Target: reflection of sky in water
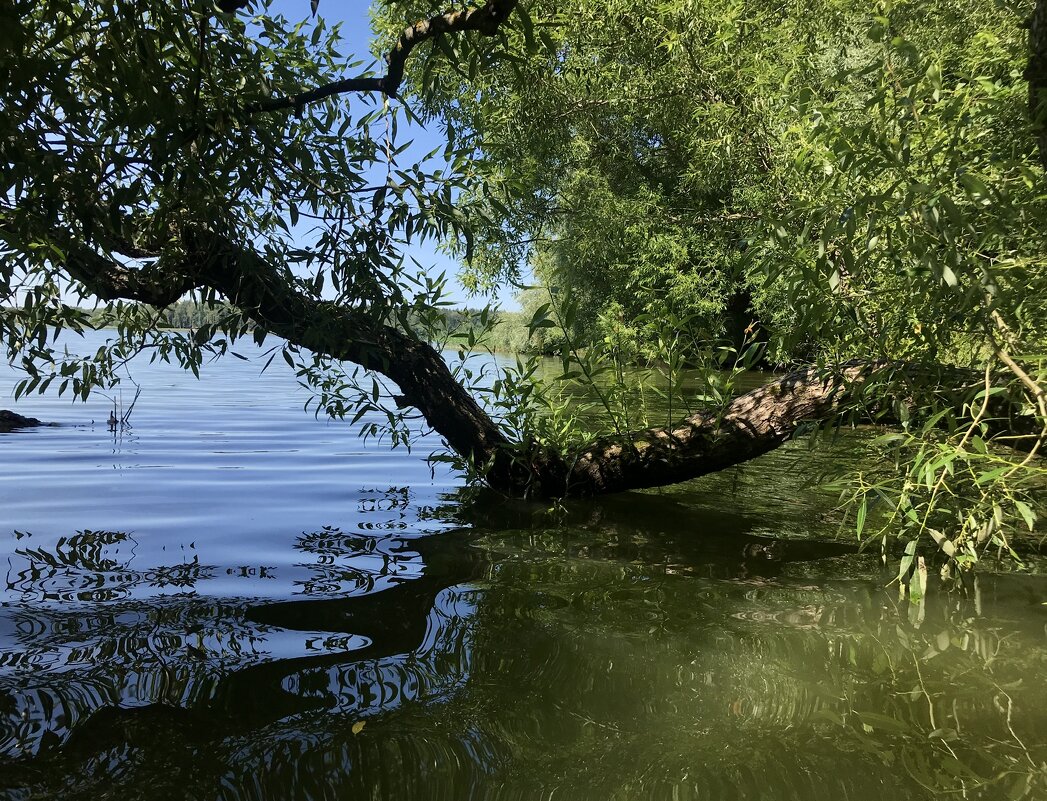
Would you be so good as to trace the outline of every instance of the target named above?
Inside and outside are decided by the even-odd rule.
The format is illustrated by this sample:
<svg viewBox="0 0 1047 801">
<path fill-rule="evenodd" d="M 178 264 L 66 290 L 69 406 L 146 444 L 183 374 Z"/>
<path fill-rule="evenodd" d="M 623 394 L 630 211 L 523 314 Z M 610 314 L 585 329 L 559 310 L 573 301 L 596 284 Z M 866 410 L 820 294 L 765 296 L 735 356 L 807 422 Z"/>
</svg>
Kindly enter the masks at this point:
<svg viewBox="0 0 1047 801">
<path fill-rule="evenodd" d="M 131 418 L 133 429 L 114 435 L 104 426 L 111 404 L 99 393 L 83 404 L 50 395 L 10 400 L 19 372 L 0 362 L 0 407 L 63 424 L 0 436 L 5 471 L 0 472 L 0 503 L 5 531 L 26 531 L 37 537 L 67 537 L 80 530 L 131 532 L 136 553 L 149 556 L 146 565 L 198 560 L 205 564 L 257 568 L 288 563 L 288 537 L 326 527 L 410 536 L 420 532 L 415 509 L 434 504 L 441 493 L 460 483 L 444 468 L 427 464 L 424 456 L 439 447 L 439 439 L 430 434 L 419 437 L 412 453 L 391 450 L 387 441 L 363 441 L 348 423 L 318 418 L 302 409 L 309 396 L 279 357 L 262 373 L 266 351 L 245 340 L 234 347 L 250 361 L 230 358 L 203 367 L 200 380 L 172 365 L 150 364 L 144 356 L 133 361 L 131 375 L 143 388 Z M 96 331 L 83 340 L 67 337 L 79 351 L 93 351 L 108 334 Z M 127 382 L 112 393 L 129 403 L 135 388 Z M 0 557 L 13 545 L 0 538 Z M 246 593 L 243 582 L 230 593 Z M 360 424 L 380 420 L 367 415 Z"/>
<path fill-rule="evenodd" d="M 469 675 L 472 633 L 469 626 L 476 612 L 477 591 L 466 587 L 451 587 L 437 596 L 427 621 L 425 639 L 415 652 L 379 659 L 339 664 L 326 668 L 298 672 L 288 675 L 281 684 L 282 688 L 293 695 L 321 698 L 328 707 L 343 713 L 370 715 L 396 708 L 405 702 L 422 699 L 433 700 L 447 695 L 463 684 Z"/>
<path fill-rule="evenodd" d="M 279 358 L 263 373 L 264 352 L 246 340 L 235 347 L 251 361 L 227 358 L 218 366 L 205 366 L 199 381 L 177 368 L 136 359 L 131 376 L 143 387 L 128 431 L 113 435 L 104 426 L 110 403 L 99 394 L 83 405 L 48 395 L 0 405 L 63 425 L 0 436 L 6 468 L 0 475 L 0 504 L 4 517 L 0 538 L 0 733 L 0 752 L 9 756 L 67 736 L 76 725 L 101 708 L 162 704 L 184 708 L 207 703 L 234 677 L 250 684 L 252 668 L 287 666 L 260 680 L 263 687 L 346 712 L 374 712 L 450 691 L 468 675 L 467 628 L 474 609 L 468 590 L 443 587 L 430 610 L 422 596 L 416 627 L 426 635 L 406 653 L 392 653 L 372 636 L 354 631 L 352 615 L 334 630 L 313 630 L 308 609 L 286 626 L 251 619 L 251 611 L 270 601 L 395 596 L 427 571 L 415 541 L 447 526 L 419 519 L 419 512 L 457 482 L 445 472 L 431 470 L 423 456 L 439 445 L 435 437 L 422 437 L 416 454 L 390 451 L 386 443 L 361 441 L 350 427 L 302 412 L 306 394 Z M 8 398 L 19 374 L 0 363 L 0 398 Z M 83 340 L 67 338 L 75 350 L 94 351 L 107 335 L 95 332 Z M 134 392 L 130 384 L 115 393 L 128 403 Z"/>
<path fill-rule="evenodd" d="M 480 798 L 497 792 L 512 797 L 862 799 L 927 797 L 906 772 L 883 768 L 917 756 L 941 777 L 950 756 L 929 734 L 941 728 L 963 733 L 946 745 L 988 777 L 1025 763 L 1012 727 L 1040 765 L 1045 744 L 1044 582 L 1036 574 L 974 580 L 970 595 L 939 593 L 910 608 L 877 571 L 877 554 L 855 555 L 853 543 L 824 543 L 837 529 L 836 498 L 809 488 L 821 471 L 860 457 L 850 445 L 812 455 L 801 442 L 743 467 L 684 486 L 556 507 L 491 502 L 467 507 L 442 496 L 457 480 L 424 462 L 437 441 L 424 436 L 411 454 L 360 441 L 346 426 L 302 414 L 304 396 L 287 370 L 228 358 L 197 381 L 177 369 L 146 365 L 134 372 L 144 389 L 129 432 L 115 438 L 98 423 L 109 414 L 104 399 L 82 406 L 37 397 L 15 405 L 23 413 L 69 424 L 0 438 L 0 790 L 53 798 L 74 787 L 86 797 L 214 797 L 219 779 L 229 798 L 344 797 Z M 0 398 L 8 395 L 16 377 L 0 364 Z M 446 513 L 469 520 L 468 534 L 439 518 Z M 43 754 L 42 760 L 9 760 L 22 752 Z"/>
<path fill-rule="evenodd" d="M 3 597 L 5 602 L 35 605 L 101 602 L 134 598 L 142 599 L 183 594 L 192 591 L 204 594 L 283 598 L 295 595 L 349 595 L 378 591 L 419 576 L 424 566 L 421 556 L 411 548 L 413 537 L 348 533 L 329 527 L 317 532 L 299 535 L 269 564 L 202 564 L 199 552 L 208 548 L 195 542 L 170 548 L 154 538 L 141 539 L 120 531 L 80 531 L 71 536 L 45 537 L 19 532 L 11 537 L 5 557 Z M 250 548 L 244 548 L 240 562 L 256 555 Z"/>
</svg>

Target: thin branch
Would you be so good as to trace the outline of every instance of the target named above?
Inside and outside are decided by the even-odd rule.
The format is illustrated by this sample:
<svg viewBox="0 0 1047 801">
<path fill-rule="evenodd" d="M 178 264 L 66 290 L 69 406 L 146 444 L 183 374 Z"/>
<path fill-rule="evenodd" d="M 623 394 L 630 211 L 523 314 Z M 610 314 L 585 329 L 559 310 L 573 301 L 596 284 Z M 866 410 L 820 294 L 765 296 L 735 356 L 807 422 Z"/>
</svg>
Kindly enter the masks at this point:
<svg viewBox="0 0 1047 801">
<path fill-rule="evenodd" d="M 388 66 L 386 74 L 380 77 L 358 77 L 341 79 L 291 96 L 272 98 L 246 106 L 244 110 L 247 115 L 283 110 L 299 111 L 304 107 L 333 96 L 349 93 L 381 92 L 389 97 L 397 97 L 404 75 L 405 64 L 412 51 L 418 44 L 443 34 L 476 30 L 486 36 L 493 36 L 515 7 L 517 0 L 490 0 L 484 6 L 472 9 L 446 12 L 418 22 L 405 28 L 386 58 Z"/>
</svg>

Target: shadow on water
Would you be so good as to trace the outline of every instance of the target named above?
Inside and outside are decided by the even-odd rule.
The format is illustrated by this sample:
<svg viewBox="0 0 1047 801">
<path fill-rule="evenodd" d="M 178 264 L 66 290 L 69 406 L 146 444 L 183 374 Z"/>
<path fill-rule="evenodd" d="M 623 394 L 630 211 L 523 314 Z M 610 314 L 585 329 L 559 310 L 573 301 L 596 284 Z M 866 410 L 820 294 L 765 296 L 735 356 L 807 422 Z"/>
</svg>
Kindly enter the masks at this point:
<svg viewBox="0 0 1047 801">
<path fill-rule="evenodd" d="M 682 494 L 645 492 L 624 493 L 595 499 L 573 499 L 551 505 L 508 499 L 488 491 L 460 492 L 450 503 L 428 510 L 434 518 L 455 521 L 474 530 L 518 533 L 553 532 L 568 540 L 614 543 L 620 558 L 629 558 L 629 549 L 645 546 L 696 566 L 700 564 L 732 564 L 731 554 L 737 554 L 741 558 L 759 557 L 771 561 L 804 561 L 858 552 L 857 543 L 835 538 L 821 526 L 814 526 L 801 537 L 784 537 L 780 528 L 773 537 L 768 531 L 765 518 L 740 510 L 731 499 L 720 498 L 718 503 L 708 504 Z"/>
<path fill-rule="evenodd" d="M 282 693 L 279 684 L 266 688 L 262 677 L 275 675 L 268 668 L 276 663 L 287 667 L 281 678 L 302 668 L 348 658 L 369 662 L 420 650 L 431 627 L 431 615 L 445 591 L 478 575 L 480 554 L 452 531 L 391 547 L 370 579 L 391 578 L 381 591 L 330 599 L 259 603 L 249 599 L 211 598 L 194 593 L 197 583 L 220 569 L 195 562 L 137 572 L 102 555 L 99 544 L 127 541 L 128 535 L 118 532 L 80 532 L 51 552 L 27 548 L 21 553 L 32 560 L 30 569 L 8 572 L 8 589 L 42 588 L 43 603 L 6 605 L 1 614 L 7 647 L 0 658 L 6 677 L 31 678 L 37 670 L 77 679 L 79 669 L 88 669 L 99 686 L 108 683 L 110 692 L 96 696 L 100 705 L 114 702 L 140 704 L 158 702 L 184 704 L 225 699 L 242 714 L 254 702 L 270 716 Z M 321 538 L 330 545 L 374 552 L 376 539 L 325 531 Z M 62 720 L 81 720 L 90 709 L 75 713 L 65 701 L 59 703 Z M 129 591 L 176 588 L 174 594 L 128 598 Z M 403 578 L 403 562 L 414 562 L 412 575 Z M 77 586 L 75 590 L 58 590 L 60 584 Z M 252 688 L 237 692 L 238 681 Z M 60 727 L 50 728 L 52 743 Z"/>
</svg>

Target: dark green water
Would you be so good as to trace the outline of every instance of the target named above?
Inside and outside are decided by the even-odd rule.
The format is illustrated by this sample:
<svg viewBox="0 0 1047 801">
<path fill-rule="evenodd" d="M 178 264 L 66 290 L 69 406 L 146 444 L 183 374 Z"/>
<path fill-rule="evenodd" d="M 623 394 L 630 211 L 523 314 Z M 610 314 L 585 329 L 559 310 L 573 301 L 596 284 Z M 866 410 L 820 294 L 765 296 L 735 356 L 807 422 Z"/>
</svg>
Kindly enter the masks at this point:
<svg viewBox="0 0 1047 801">
<path fill-rule="evenodd" d="M 962 592 L 936 591 L 920 606 L 900 601 L 878 559 L 837 538 L 836 496 L 818 488 L 820 475 L 863 459 L 863 436 L 851 434 L 812 455 L 801 442 L 742 468 L 675 488 L 549 508 L 470 494 L 423 458 L 437 443 L 423 439 L 410 454 L 362 444 L 346 427 L 304 415 L 292 377 L 228 358 L 197 381 L 174 370 L 143 366 L 134 372 L 144 388 L 131 431 L 115 437 L 106 430 L 104 400 L 80 407 L 52 400 L 0 404 L 68 425 L 0 436 L 0 798 L 810 799 L 1047 798 L 1047 586 L 1033 557 L 1026 572 L 989 564 Z M 8 398 L 14 377 L 3 372 L 0 395 Z"/>
</svg>

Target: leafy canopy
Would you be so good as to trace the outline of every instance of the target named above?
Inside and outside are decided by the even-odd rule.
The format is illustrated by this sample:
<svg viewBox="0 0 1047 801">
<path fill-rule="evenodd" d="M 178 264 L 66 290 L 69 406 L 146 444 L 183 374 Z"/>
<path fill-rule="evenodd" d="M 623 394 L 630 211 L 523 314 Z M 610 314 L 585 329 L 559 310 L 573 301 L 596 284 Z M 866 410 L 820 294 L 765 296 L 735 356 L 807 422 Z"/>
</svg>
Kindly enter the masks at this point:
<svg viewBox="0 0 1047 801">
<path fill-rule="evenodd" d="M 884 441 L 885 466 L 862 474 L 850 488 L 861 537 L 931 538 L 949 557 L 969 564 L 989 542 L 1007 548 L 1013 531 L 1042 515 L 1044 406 L 1044 183 L 1026 107 L 1024 9 L 971 0 L 956 4 L 882 4 L 873 15 L 842 0 L 790 5 L 670 0 L 640 10 L 624 2 L 525 4 L 501 27 L 510 4 L 451 14 L 402 34 L 402 26 L 435 10 L 424 3 L 386 4 L 375 10 L 381 41 L 420 42 L 409 73 L 410 104 L 389 101 L 399 87 L 380 66 L 346 63 L 338 29 L 319 18 L 295 24 L 266 10 L 240 18 L 209 5 L 16 1 L 1 13 L 0 214 L 0 336 L 27 376 L 15 391 L 87 392 L 120 380 L 119 366 L 141 349 L 193 369 L 249 332 L 261 341 L 269 324 L 296 335 L 276 348 L 318 394 L 319 407 L 338 417 L 382 410 L 398 442 L 407 438 L 402 411 L 385 407 L 377 380 L 363 380 L 337 354 L 413 384 L 411 399 L 433 422 L 450 406 L 460 438 L 450 443 L 475 469 L 502 445 L 518 448 L 518 467 L 550 445 L 570 456 L 601 424 L 622 433 L 653 422 L 628 385 L 624 366 L 641 358 L 666 366 L 669 410 L 723 410 L 731 385 L 714 368 L 748 366 L 762 355 L 834 365 L 854 358 L 888 367 L 850 411 L 902 422 L 902 433 Z M 581 415 L 526 361 L 497 379 L 485 396 L 497 423 L 459 394 L 451 404 L 433 392 L 415 343 L 440 326 L 441 278 L 420 276 L 403 259 L 404 248 L 421 238 L 450 243 L 468 264 L 477 288 L 534 273 L 550 299 L 534 303 L 527 330 L 561 355 L 560 385 L 581 380 L 601 414 Z M 448 143 L 435 161 L 400 165 L 396 124 L 414 105 L 443 123 Z M 118 339 L 88 359 L 59 353 L 53 344 L 58 331 L 98 323 L 117 327 Z M 221 314 L 189 334 L 160 328 L 163 308 L 187 294 Z M 699 361 L 710 368 L 698 395 L 678 380 L 682 368 Z M 1015 435 L 1032 453 L 1016 457 L 999 446 Z"/>
</svg>

